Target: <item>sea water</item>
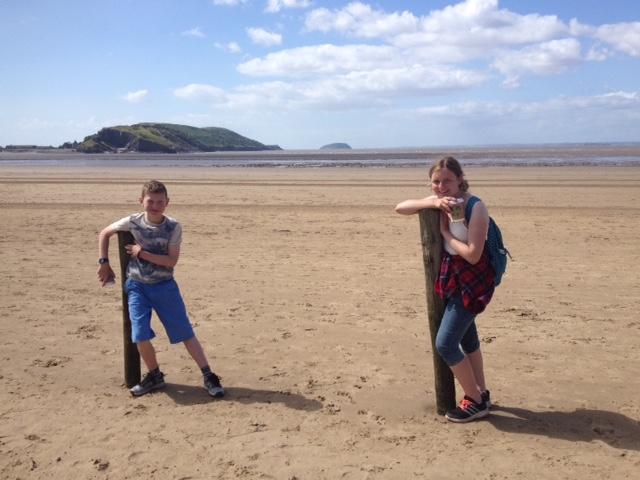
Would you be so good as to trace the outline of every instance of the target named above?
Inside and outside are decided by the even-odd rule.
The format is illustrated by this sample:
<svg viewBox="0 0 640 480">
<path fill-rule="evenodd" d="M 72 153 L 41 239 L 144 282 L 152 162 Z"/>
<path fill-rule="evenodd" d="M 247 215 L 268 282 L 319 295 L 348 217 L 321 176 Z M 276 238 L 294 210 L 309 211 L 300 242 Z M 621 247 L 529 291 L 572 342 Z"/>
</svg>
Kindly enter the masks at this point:
<svg viewBox="0 0 640 480">
<path fill-rule="evenodd" d="M 308 150 L 289 150 L 254 152 L 224 152 L 181 154 L 145 154 L 139 153 L 117 154 L 84 154 L 71 151 L 48 150 L 24 152 L 0 151 L 0 166 L 61 167 L 189 167 L 212 168 L 387 168 L 422 167 L 431 165 L 433 161 L 443 156 L 453 156 L 466 166 L 640 166 L 640 144 L 619 146 L 610 146 L 498 147 L 415 149 Z"/>
</svg>

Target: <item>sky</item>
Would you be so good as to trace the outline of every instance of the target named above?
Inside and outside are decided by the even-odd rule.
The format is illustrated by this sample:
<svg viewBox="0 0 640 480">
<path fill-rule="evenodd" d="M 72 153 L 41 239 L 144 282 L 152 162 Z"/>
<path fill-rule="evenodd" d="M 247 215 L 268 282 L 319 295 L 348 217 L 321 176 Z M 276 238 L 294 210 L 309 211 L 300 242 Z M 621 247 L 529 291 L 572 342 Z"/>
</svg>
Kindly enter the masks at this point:
<svg viewBox="0 0 640 480">
<path fill-rule="evenodd" d="M 0 5 L 0 145 L 57 145 L 81 140 L 105 127 L 150 122 L 172 123 L 200 127 L 223 127 L 260 142 L 287 150 L 316 149 L 337 141 L 358 149 L 599 142 L 640 142 L 640 11 L 638 0 L 411 0 L 343 1 L 333 0 L 1 0 Z"/>
</svg>

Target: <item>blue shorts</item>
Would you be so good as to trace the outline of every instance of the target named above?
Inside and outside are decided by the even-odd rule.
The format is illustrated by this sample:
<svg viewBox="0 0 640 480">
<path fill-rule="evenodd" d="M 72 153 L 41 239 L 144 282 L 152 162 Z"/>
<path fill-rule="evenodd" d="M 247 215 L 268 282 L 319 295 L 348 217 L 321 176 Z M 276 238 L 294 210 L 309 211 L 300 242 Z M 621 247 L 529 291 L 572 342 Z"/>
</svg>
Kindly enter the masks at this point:
<svg viewBox="0 0 640 480">
<path fill-rule="evenodd" d="M 169 338 L 171 344 L 177 344 L 193 338 L 195 334 L 186 312 L 186 308 L 175 279 L 168 280 L 155 284 L 144 284 L 127 279 L 125 283 L 125 291 L 128 295 L 128 303 L 132 329 L 132 342 L 137 343 L 152 340 L 156 335 L 151 326 L 152 309 L 154 311 L 162 323 Z"/>
<path fill-rule="evenodd" d="M 475 322 L 476 314 L 470 312 L 465 308 L 461 295 L 454 295 L 446 300 L 445 311 L 436 338 L 436 348 L 438 352 L 448 366 L 454 366 L 461 362 L 466 354 L 474 353 L 480 348 L 480 344 L 477 330 Z"/>
</svg>

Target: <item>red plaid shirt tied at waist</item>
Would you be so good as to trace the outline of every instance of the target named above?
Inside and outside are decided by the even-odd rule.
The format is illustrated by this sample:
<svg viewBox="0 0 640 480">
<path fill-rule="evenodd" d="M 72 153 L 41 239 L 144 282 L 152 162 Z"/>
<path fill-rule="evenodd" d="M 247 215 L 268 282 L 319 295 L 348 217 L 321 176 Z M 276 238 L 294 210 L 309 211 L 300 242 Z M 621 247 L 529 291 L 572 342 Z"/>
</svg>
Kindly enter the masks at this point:
<svg viewBox="0 0 640 480">
<path fill-rule="evenodd" d="M 461 295 L 465 306 L 469 312 L 477 314 L 483 312 L 491 300 L 495 289 L 494 281 L 495 271 L 490 261 L 486 246 L 479 261 L 474 266 L 459 255 L 452 255 L 443 250 L 440 272 L 435 284 L 434 292 L 444 299 L 456 294 Z"/>
</svg>

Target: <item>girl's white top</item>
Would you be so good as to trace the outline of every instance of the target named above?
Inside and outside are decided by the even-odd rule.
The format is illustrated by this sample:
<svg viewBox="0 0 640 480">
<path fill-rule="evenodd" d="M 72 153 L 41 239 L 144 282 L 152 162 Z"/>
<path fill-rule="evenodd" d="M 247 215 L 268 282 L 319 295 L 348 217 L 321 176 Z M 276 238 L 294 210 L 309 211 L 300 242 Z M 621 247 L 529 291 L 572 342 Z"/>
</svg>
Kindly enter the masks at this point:
<svg viewBox="0 0 640 480">
<path fill-rule="evenodd" d="M 468 243 L 468 229 L 464 222 L 454 222 L 449 219 L 449 228 L 452 235 L 459 240 L 465 242 L 463 243 Z M 449 253 L 453 255 L 457 255 L 456 251 L 447 243 L 445 242 L 444 249 Z"/>
</svg>

